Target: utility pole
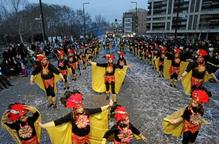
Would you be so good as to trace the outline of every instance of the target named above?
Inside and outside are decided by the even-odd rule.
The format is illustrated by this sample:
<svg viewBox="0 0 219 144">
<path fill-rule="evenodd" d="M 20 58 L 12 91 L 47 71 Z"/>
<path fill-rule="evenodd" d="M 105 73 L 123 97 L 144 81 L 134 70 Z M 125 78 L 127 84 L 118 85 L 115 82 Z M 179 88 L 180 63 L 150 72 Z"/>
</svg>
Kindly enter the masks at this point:
<svg viewBox="0 0 219 144">
<path fill-rule="evenodd" d="M 85 11 L 85 7 L 84 6 L 87 4 L 91 4 L 88 2 L 84 2 L 86 3 L 83 3 L 83 23 L 84 21 L 83 26 L 83 35 L 85 39 L 86 33 L 86 22 Z"/>
<path fill-rule="evenodd" d="M 45 44 L 47 40 L 46 37 L 45 27 L 44 18 L 42 5 L 42 1 L 40 0 L 39 1 L 40 6 L 41 18 L 42 22 L 43 34 L 43 40 Z"/>
</svg>

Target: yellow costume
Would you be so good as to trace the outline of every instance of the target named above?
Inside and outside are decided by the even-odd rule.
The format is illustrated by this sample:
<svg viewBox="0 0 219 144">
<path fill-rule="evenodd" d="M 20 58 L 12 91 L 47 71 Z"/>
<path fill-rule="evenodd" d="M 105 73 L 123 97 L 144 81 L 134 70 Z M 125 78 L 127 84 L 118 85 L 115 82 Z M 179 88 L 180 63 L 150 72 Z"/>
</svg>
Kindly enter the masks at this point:
<svg viewBox="0 0 219 144">
<path fill-rule="evenodd" d="M 17 134 L 16 130 L 14 130 L 9 127 L 4 123 L 3 124 L 2 120 L 1 118 L 1 122 L 2 128 L 3 128 L 9 133 L 14 140 L 15 140 L 16 144 L 21 144 L 21 142 Z M 38 139 L 39 144 L 40 143 L 41 135 L 41 128 L 38 124 L 37 121 L 41 121 L 41 115 L 40 115 L 39 116 L 37 120 L 34 124 L 35 130 L 36 130 L 36 134 Z M 39 114 L 41 113 L 36 109 L 36 108 L 32 107 L 34 109 L 35 109 Z"/>
<path fill-rule="evenodd" d="M 108 129 L 108 110 L 106 110 L 98 114 L 92 115 L 90 117 L 90 131 L 89 135 L 90 139 L 90 144 L 101 144 L 103 135 Z M 52 144 L 72 144 L 72 128 L 71 123 L 68 122 L 59 126 L 47 128 L 46 129 L 48 133 Z"/>
<path fill-rule="evenodd" d="M 101 93 L 101 92 L 105 92 L 106 90 L 104 79 L 105 72 L 105 68 L 97 66 L 94 64 L 92 64 L 92 87 L 94 91 Z M 126 72 L 128 67 L 124 67 L 121 69 L 116 69 L 115 72 L 115 90 L 116 94 L 118 94 L 121 88 L 123 82 L 125 78 Z"/>
</svg>

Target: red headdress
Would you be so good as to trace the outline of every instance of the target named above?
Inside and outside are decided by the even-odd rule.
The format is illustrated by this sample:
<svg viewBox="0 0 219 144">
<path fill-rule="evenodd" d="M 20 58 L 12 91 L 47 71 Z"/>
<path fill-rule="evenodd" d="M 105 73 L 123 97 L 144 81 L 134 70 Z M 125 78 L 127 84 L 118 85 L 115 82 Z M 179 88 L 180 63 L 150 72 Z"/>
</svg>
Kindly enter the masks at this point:
<svg viewBox="0 0 219 144">
<path fill-rule="evenodd" d="M 128 114 L 125 108 L 121 106 L 119 106 L 115 109 L 114 113 L 114 117 L 116 121 L 117 122 L 118 122 L 125 119 L 127 116 L 128 118 Z"/>
<path fill-rule="evenodd" d="M 175 54 L 177 54 L 181 53 L 181 49 L 179 48 L 175 48 L 174 51 Z"/>
<path fill-rule="evenodd" d="M 199 49 L 197 52 L 197 56 L 198 55 L 202 57 L 204 57 L 208 55 L 207 51 L 203 49 Z"/>
<path fill-rule="evenodd" d="M 64 50 L 58 50 L 57 53 L 59 56 L 65 56 L 65 54 Z"/>
<path fill-rule="evenodd" d="M 73 49 L 69 48 L 68 51 L 68 55 L 73 55 L 74 51 Z"/>
<path fill-rule="evenodd" d="M 19 118 L 27 113 L 27 109 L 26 111 L 25 106 L 19 103 L 15 103 L 17 104 L 10 105 L 10 108 L 8 116 L 11 122 L 12 122 L 19 119 Z"/>
<path fill-rule="evenodd" d="M 80 93 L 75 93 L 71 95 L 66 101 L 66 107 L 68 108 L 72 108 L 76 109 L 82 106 L 83 106 L 83 101 L 82 94 Z"/>
<path fill-rule="evenodd" d="M 112 54 L 108 54 L 104 57 L 108 60 L 110 59 L 114 60 L 115 58 L 116 57 Z"/>
<path fill-rule="evenodd" d="M 119 55 L 124 57 L 125 53 L 122 51 L 118 51 L 118 53 Z"/>
<path fill-rule="evenodd" d="M 43 54 L 39 54 L 37 55 L 36 56 L 36 61 L 42 62 L 41 61 L 48 58 Z"/>
<path fill-rule="evenodd" d="M 194 90 L 192 93 L 192 98 L 196 100 L 200 103 L 205 103 L 209 102 L 209 97 L 208 93 L 204 90 Z"/>
<path fill-rule="evenodd" d="M 162 52 L 166 52 L 167 48 L 163 46 L 160 46 L 161 53 Z"/>
</svg>

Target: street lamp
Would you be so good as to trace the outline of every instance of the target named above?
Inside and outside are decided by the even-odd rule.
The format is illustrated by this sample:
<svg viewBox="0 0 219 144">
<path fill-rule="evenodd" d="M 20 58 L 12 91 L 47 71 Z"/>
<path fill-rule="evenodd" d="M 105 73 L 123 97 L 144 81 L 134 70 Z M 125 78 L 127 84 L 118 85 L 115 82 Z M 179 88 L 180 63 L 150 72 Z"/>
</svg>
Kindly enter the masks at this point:
<svg viewBox="0 0 219 144">
<path fill-rule="evenodd" d="M 130 2 L 136 5 L 136 22 L 135 29 L 135 33 L 138 33 L 138 29 L 137 31 L 138 25 L 138 12 L 137 8 L 138 10 L 137 6 L 137 2 L 132 1 Z"/>
<path fill-rule="evenodd" d="M 86 33 L 86 25 L 85 14 L 85 10 L 84 6 L 87 4 L 91 4 L 89 2 L 85 2 L 84 4 L 83 2 L 83 13 L 84 25 L 83 23 L 84 30 L 83 28 L 84 32 L 83 30 L 84 37 L 85 39 Z"/>
<path fill-rule="evenodd" d="M 41 17 L 43 30 L 43 40 L 45 44 L 46 42 L 46 38 L 45 27 L 44 18 L 42 5 L 42 1 L 40 0 L 39 1 L 40 7 Z"/>
</svg>

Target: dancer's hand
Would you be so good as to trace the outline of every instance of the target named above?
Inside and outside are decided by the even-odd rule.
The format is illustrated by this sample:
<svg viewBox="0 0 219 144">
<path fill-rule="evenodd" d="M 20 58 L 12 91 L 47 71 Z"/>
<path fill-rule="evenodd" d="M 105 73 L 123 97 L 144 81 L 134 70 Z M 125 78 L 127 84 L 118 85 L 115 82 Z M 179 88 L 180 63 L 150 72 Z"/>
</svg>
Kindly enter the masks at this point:
<svg viewBox="0 0 219 144">
<path fill-rule="evenodd" d="M 133 66 L 130 64 L 128 64 L 127 67 L 130 68 Z"/>
<path fill-rule="evenodd" d="M 5 111 L 3 115 L 2 116 L 2 123 L 6 123 L 7 122 L 8 112 L 9 111 Z"/>
<path fill-rule="evenodd" d="M 36 111 L 36 108 L 32 107 L 33 106 L 23 105 L 26 107 L 24 108 L 33 113 L 37 112 Z"/>
<path fill-rule="evenodd" d="M 34 81 L 32 80 L 30 80 L 30 85 L 34 85 Z"/>
<path fill-rule="evenodd" d="M 103 138 L 101 144 L 106 144 L 106 140 L 107 139 Z"/>
<path fill-rule="evenodd" d="M 41 128 L 45 128 L 41 122 L 40 121 L 36 121 L 36 122 Z"/>
<path fill-rule="evenodd" d="M 113 102 L 112 99 L 110 99 L 109 104 L 110 108 L 111 107 L 113 106 Z"/>
<path fill-rule="evenodd" d="M 178 79 L 178 81 L 181 81 L 183 77 L 181 76 L 179 76 Z"/>
<path fill-rule="evenodd" d="M 34 79 L 33 75 L 31 75 L 30 80 L 30 85 L 33 85 L 34 83 Z"/>
<path fill-rule="evenodd" d="M 139 136 L 145 143 L 147 139 L 146 138 L 143 134 L 140 134 Z"/>
</svg>

